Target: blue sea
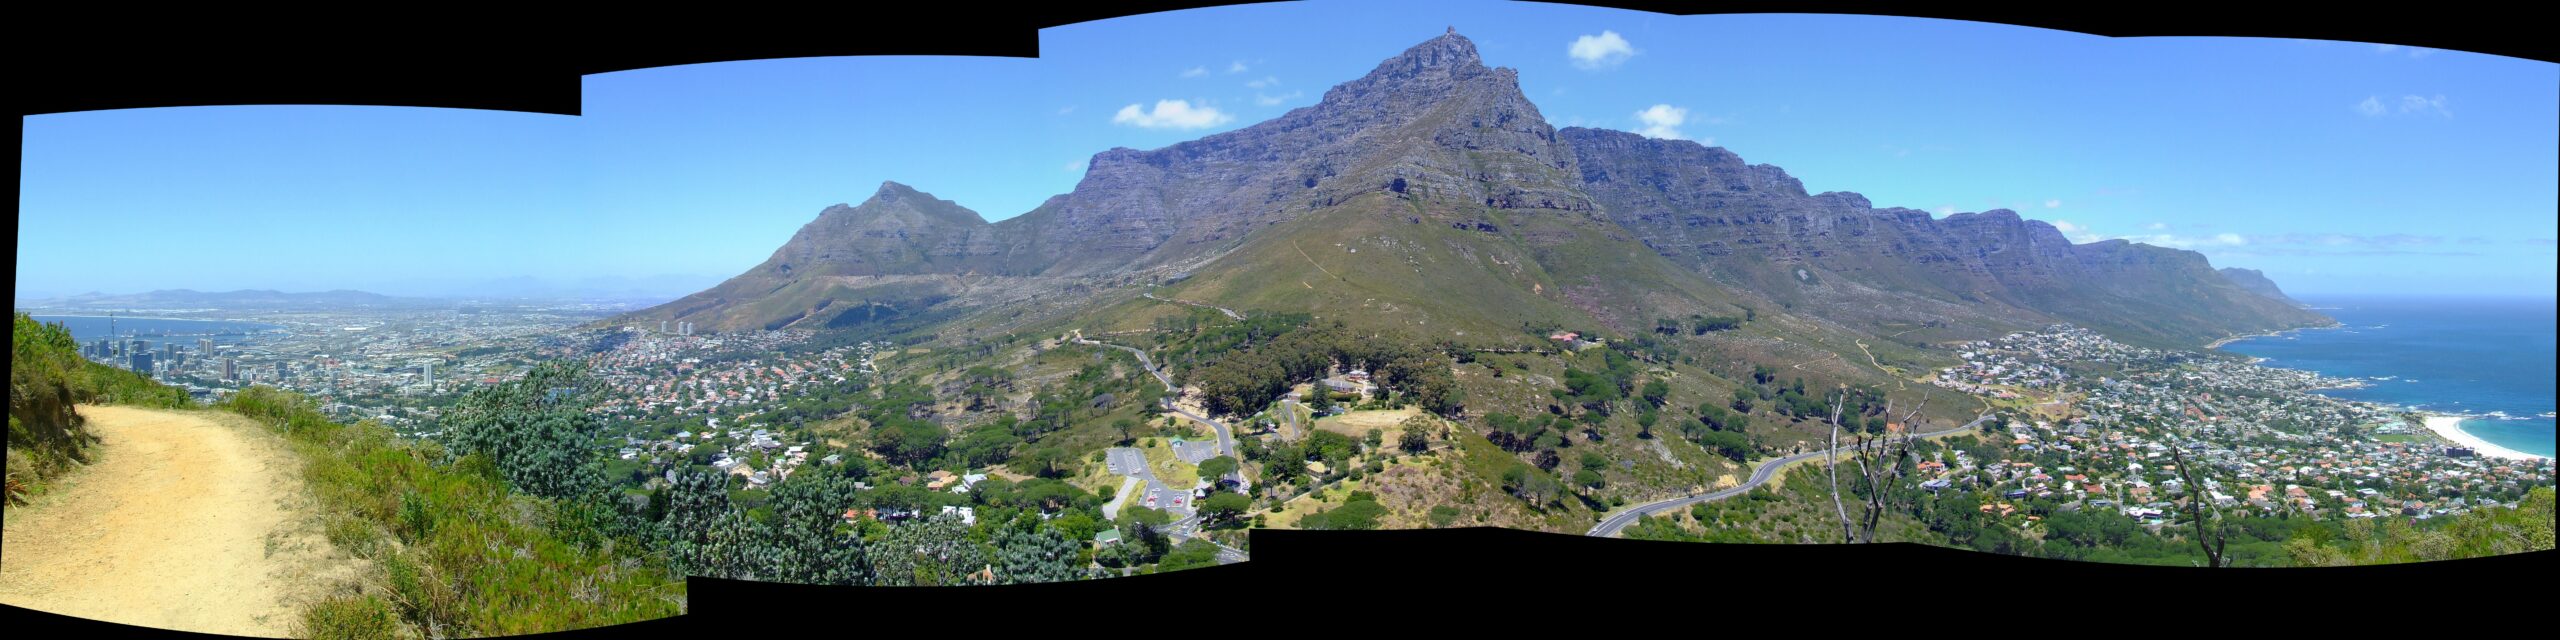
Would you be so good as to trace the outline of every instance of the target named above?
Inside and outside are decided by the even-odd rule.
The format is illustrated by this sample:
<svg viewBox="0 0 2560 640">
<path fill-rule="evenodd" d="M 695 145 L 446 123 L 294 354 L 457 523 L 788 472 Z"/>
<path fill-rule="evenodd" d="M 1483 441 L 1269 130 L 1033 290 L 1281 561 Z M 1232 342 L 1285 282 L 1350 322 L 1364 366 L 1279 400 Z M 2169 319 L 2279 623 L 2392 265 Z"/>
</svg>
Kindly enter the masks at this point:
<svg viewBox="0 0 2560 640">
<path fill-rule="evenodd" d="M 2303 330 L 2236 341 L 2223 347 L 2224 351 L 2264 358 L 2262 365 L 2314 371 L 2327 376 L 2365 380 L 2369 387 L 2322 392 L 2343 399 L 2385 403 L 2439 413 L 2468 416 L 2459 427 L 2484 440 L 2522 452 L 2552 457 L 2555 451 L 2555 302 L 2549 299 L 2499 298 L 2339 298 L 2306 301 L 2312 308 L 2343 323 L 2341 328 Z"/>
<path fill-rule="evenodd" d="M 198 339 L 209 338 L 218 344 L 232 344 L 240 342 L 260 332 L 282 329 L 279 325 L 247 321 L 178 319 L 117 316 L 113 318 L 112 326 L 116 334 L 152 342 L 155 346 L 163 341 L 174 340 L 190 346 Z M 85 344 L 109 336 L 110 319 L 105 316 L 71 316 L 33 315 L 32 319 L 44 323 L 64 325 L 79 343 Z"/>
</svg>

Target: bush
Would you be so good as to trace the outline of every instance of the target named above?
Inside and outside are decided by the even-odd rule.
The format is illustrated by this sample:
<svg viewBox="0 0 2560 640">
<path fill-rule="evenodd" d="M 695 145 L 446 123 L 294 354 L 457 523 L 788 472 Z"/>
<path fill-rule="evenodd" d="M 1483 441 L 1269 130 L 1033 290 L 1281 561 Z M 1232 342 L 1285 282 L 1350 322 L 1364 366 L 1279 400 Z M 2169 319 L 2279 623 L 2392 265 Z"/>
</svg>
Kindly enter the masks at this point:
<svg viewBox="0 0 2560 640">
<path fill-rule="evenodd" d="M 343 595 L 308 606 L 295 636 L 317 640 L 344 639 L 374 639 L 397 637 L 399 622 L 392 604 L 378 597 L 367 595 L 359 596 Z"/>
<path fill-rule="evenodd" d="M 303 475 L 329 519 L 328 538 L 376 561 L 393 593 L 384 602 L 411 631 L 408 635 L 476 636 L 525 634 L 595 627 L 666 617 L 681 613 L 685 584 L 640 544 L 595 544 L 562 537 L 565 530 L 604 540 L 615 537 L 610 528 L 578 525 L 572 514 L 596 507 L 513 493 L 497 464 L 485 455 L 467 455 L 447 466 L 434 443 L 402 442 L 380 425 L 369 422 L 345 425 L 326 420 L 307 398 L 264 386 L 238 392 L 220 407 L 277 428 L 306 462 Z M 327 612 L 306 612 L 306 624 L 321 632 L 313 616 L 333 629 L 363 629 L 368 623 L 360 603 L 332 601 Z M 394 533 L 405 543 L 395 546 L 381 543 Z"/>
</svg>

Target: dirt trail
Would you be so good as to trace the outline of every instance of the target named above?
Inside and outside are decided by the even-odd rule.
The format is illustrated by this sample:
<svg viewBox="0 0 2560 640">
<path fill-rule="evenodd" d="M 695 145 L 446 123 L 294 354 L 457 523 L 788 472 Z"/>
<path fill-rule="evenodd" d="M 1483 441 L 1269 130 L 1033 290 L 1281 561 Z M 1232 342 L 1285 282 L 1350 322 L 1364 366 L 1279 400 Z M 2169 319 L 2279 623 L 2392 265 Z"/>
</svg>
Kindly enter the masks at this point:
<svg viewBox="0 0 2560 640">
<path fill-rule="evenodd" d="M 81 405 L 90 429 L 103 440 L 95 462 L 31 505 L 11 509 L 0 554 L 0 603 L 91 619 L 167 629 L 271 637 L 291 635 L 301 604 L 324 588 L 321 573 L 347 575 L 344 558 L 330 550 L 309 510 L 295 459 L 276 436 L 242 419 L 221 414 Z"/>
</svg>

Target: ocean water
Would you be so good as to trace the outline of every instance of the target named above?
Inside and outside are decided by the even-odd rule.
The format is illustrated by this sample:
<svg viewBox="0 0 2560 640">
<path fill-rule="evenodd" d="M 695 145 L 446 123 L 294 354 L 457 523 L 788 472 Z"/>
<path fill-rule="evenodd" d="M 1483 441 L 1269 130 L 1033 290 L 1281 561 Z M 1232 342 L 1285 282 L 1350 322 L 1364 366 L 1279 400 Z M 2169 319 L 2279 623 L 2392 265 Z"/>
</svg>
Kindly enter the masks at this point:
<svg viewBox="0 0 2560 640">
<path fill-rule="evenodd" d="M 283 328 L 278 325 L 246 321 L 145 318 L 118 316 L 113 319 L 113 328 L 116 334 L 150 341 L 155 349 L 161 342 L 173 340 L 190 347 L 200 338 L 210 338 L 218 344 L 232 344 L 240 342 L 258 332 Z M 104 316 L 69 316 L 33 315 L 33 319 L 39 322 L 64 325 L 79 343 L 84 344 L 109 336 L 110 319 Z"/>
<path fill-rule="evenodd" d="M 2555 451 L 2555 304 L 2553 300 L 2474 298 L 2333 298 L 2305 302 L 2346 325 L 2335 329 L 2309 329 L 2237 341 L 2224 346 L 2225 351 L 2263 358 L 2262 365 L 2315 371 L 2327 376 L 2366 380 L 2367 388 L 2323 391 L 2334 397 L 2391 404 L 2440 413 L 2465 415 L 2460 428 L 2492 443 L 2523 452 L 2552 457 Z"/>
</svg>

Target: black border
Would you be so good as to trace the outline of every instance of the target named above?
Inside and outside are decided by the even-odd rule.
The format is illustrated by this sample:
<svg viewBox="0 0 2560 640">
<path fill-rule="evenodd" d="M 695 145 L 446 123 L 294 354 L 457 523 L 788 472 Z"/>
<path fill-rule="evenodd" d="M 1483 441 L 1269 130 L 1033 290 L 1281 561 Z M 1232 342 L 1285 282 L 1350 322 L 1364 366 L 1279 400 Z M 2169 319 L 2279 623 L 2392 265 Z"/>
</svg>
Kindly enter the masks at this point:
<svg viewBox="0 0 2560 640">
<path fill-rule="evenodd" d="M 1251 563 L 1127 579 L 991 588 L 849 589 L 694 579 L 688 616 L 545 637 L 608 637 L 817 631 L 861 634 L 891 631 L 1209 634 L 1225 631 L 1322 634 L 1409 626 L 1445 630 L 1479 626 L 1516 633 L 1558 624 L 1559 633 L 1743 631 L 1767 622 L 1801 623 L 1792 633 L 1838 631 L 1863 622 L 1913 633 L 2028 633 L 2187 628 L 2205 617 L 2309 630 L 2324 622 L 2397 618 L 2475 630 L 2476 614 L 2497 611 L 2529 625 L 2560 553 L 2542 552 L 2464 561 L 2335 569 L 2205 570 L 2048 561 L 1913 545 L 1725 545 L 1643 542 L 1482 528 L 1386 532 L 1255 531 Z M 115 8 L 114 19 L 83 18 L 76 11 L 21 23 L 45 41 L 21 41 L 15 92 L 22 115 L 123 108 L 250 104 L 398 105 L 577 114 L 581 75 L 679 64 L 804 56 L 873 55 L 1037 56 L 1038 29 L 1114 17 L 1238 2 L 1141 2 L 1099 6 L 1045 4 L 1001 11 L 958 3 L 829 11 L 636 9 L 617 15 L 410 14 L 354 22 L 302 11 Z M 2521 10 L 2446 6 L 2318 12 L 2196 3 L 1915 6 L 1909 3 L 1744 1 L 1693 3 L 1567 2 L 1667 13 L 1859 13 L 1993 22 L 2112 36 L 2258 36 L 2389 43 L 2552 61 L 2555 39 Z M 0 606 L 0 628 L 112 636 L 218 637 L 143 629 Z M 1157 624 L 1131 624 L 1130 605 L 1141 601 L 1182 612 Z"/>
<path fill-rule="evenodd" d="M 1043 2 L 999 10 L 956 2 L 849 11 L 637 10 L 607 15 L 412 14 L 362 23 L 334 21 L 302 11 L 117 10 L 106 19 L 81 19 L 79 10 L 29 24 L 45 41 L 19 43 L 21 67 L 12 82 L 21 115 L 124 108 L 256 104 L 391 105 L 505 110 L 571 115 L 580 111 L 580 75 L 703 62 L 815 56 L 905 55 L 1037 56 L 1039 29 L 1114 17 L 1244 2 L 1154 1 L 1097 6 Z M 2558 57 L 2550 30 L 2515 7 L 2427 5 L 2419 12 L 2401 8 L 2321 12 L 2259 9 L 2205 2 L 2047 3 L 2024 5 L 1752 0 L 1700 2 L 1622 1 L 1561 3 L 1689 15 L 1720 13 L 1836 13 L 1938 18 L 2009 24 L 2119 37 L 2168 36 L 2282 37 L 2400 44 L 2551 61 Z"/>
</svg>

